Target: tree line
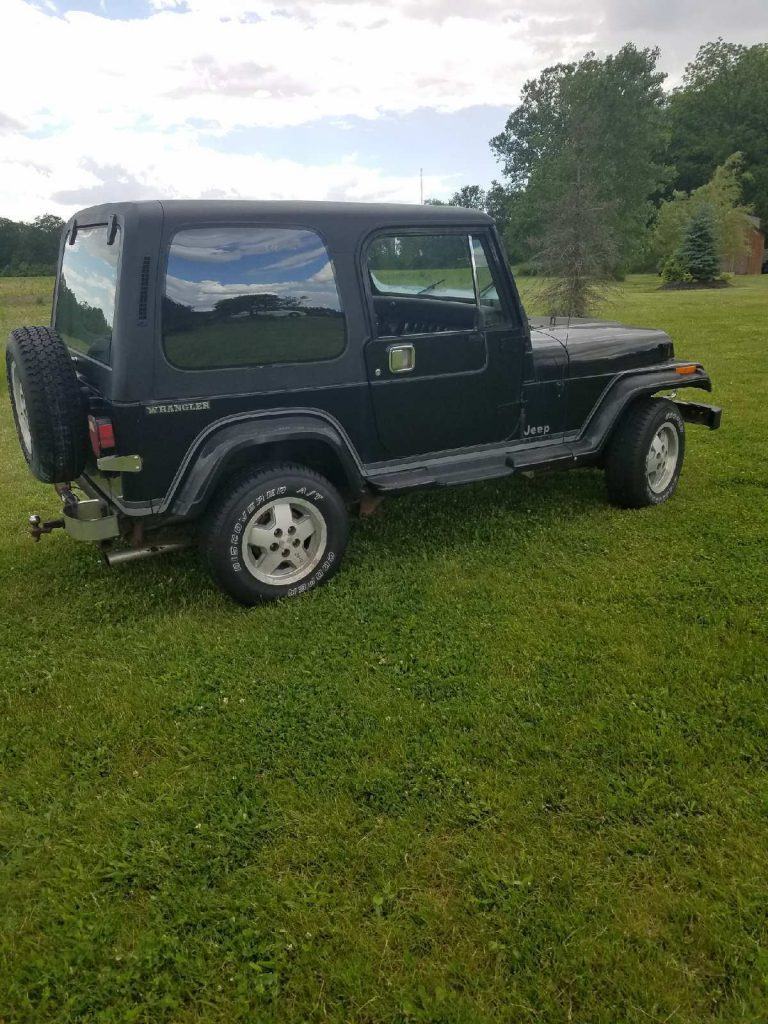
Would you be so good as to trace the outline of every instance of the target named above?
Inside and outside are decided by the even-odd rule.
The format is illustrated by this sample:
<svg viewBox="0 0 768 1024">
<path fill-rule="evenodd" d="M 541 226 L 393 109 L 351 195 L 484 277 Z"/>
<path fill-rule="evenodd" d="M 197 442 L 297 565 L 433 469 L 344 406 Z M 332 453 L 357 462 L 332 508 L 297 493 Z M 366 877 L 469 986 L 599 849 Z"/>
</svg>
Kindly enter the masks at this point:
<svg viewBox="0 0 768 1024">
<path fill-rule="evenodd" d="M 32 222 L 18 222 L 5 218 L 0 218 L 0 276 L 34 276 L 55 274 L 61 235 L 65 221 L 51 213 L 37 217 Z"/>
<path fill-rule="evenodd" d="M 686 68 L 681 85 L 666 93 L 665 76 L 658 68 L 659 50 L 628 45 L 602 59 L 589 52 L 578 62 L 555 64 L 524 84 L 521 101 L 489 144 L 501 167 L 501 177 L 487 189 L 472 184 L 459 190 L 448 203 L 483 209 L 497 219 L 511 260 L 525 271 L 545 274 L 549 279 L 547 301 L 552 312 L 582 315 L 595 303 L 605 284 L 629 271 L 660 270 L 670 283 L 713 279 L 723 259 L 743 252 L 749 213 L 768 221 L 768 43 L 747 47 L 720 39 L 703 45 Z"/>
</svg>

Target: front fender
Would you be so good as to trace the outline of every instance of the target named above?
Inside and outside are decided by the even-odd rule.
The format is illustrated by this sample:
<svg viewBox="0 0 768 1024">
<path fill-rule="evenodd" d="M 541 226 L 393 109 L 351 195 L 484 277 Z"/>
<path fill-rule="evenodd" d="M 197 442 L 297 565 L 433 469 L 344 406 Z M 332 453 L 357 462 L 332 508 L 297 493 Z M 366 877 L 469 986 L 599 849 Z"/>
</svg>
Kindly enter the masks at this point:
<svg viewBox="0 0 768 1024">
<path fill-rule="evenodd" d="M 631 402 L 641 396 L 652 396 L 660 391 L 694 387 L 709 391 L 713 390 L 711 380 L 701 364 L 684 363 L 680 362 L 653 368 L 627 372 L 616 377 L 606 388 L 584 426 L 574 446 L 574 451 L 577 457 L 601 451 L 620 417 Z M 677 372 L 676 367 L 695 365 L 695 371 L 683 375 Z"/>
<path fill-rule="evenodd" d="M 233 422 L 224 421 L 214 425 L 204 438 L 194 443 L 162 505 L 175 517 L 192 518 L 203 510 L 214 491 L 234 464 L 242 463 L 242 455 L 252 453 L 254 462 L 258 462 L 259 452 L 269 446 L 308 443 L 321 444 L 332 453 L 341 465 L 350 490 L 357 495 L 365 488 L 359 459 L 350 440 L 338 424 L 318 415 L 295 413 L 276 415 L 272 412 Z"/>
</svg>

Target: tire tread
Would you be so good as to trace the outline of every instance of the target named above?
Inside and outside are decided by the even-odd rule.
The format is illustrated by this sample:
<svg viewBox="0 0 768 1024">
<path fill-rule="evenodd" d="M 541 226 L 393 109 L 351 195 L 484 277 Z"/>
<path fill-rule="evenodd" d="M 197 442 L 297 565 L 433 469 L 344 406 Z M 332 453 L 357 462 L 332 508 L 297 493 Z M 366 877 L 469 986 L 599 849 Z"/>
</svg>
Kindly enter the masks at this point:
<svg viewBox="0 0 768 1024">
<path fill-rule="evenodd" d="M 266 464 L 257 468 L 247 467 L 235 473 L 224 482 L 211 500 L 208 513 L 203 518 L 200 531 L 200 544 L 204 560 L 215 583 L 241 603 L 254 604 L 253 596 L 244 594 L 242 587 L 234 586 L 228 566 L 223 563 L 216 543 L 224 531 L 228 531 L 227 521 L 231 515 L 231 505 L 241 490 L 258 488 L 263 480 L 277 477 L 298 476 L 315 482 L 327 492 L 336 495 L 341 503 L 341 498 L 333 485 L 326 477 L 314 470 L 295 462 Z M 343 548 L 346 547 L 348 526 L 345 518 L 343 525 Z M 262 591 L 255 599 L 271 599 L 278 595 L 267 594 Z M 338 568 L 339 558 L 333 569 L 325 575 L 329 580 Z M 259 586 L 256 581 L 252 581 L 255 591 Z"/>
<path fill-rule="evenodd" d="M 648 434 L 665 405 L 672 405 L 664 398 L 646 398 L 636 401 L 623 416 L 610 441 L 605 462 L 605 472 L 608 495 L 612 503 L 625 508 L 640 508 L 656 502 L 649 501 L 647 481 L 645 474 L 645 461 L 648 445 Z M 681 441 L 678 470 L 683 458 L 684 434 Z M 675 489 L 672 485 L 670 493 Z"/>
<path fill-rule="evenodd" d="M 10 397 L 10 372 L 11 360 L 15 360 L 24 375 L 24 389 L 33 437 L 32 458 L 27 460 L 36 476 L 44 482 L 52 483 L 69 481 L 80 475 L 84 467 L 87 426 L 85 406 L 70 354 L 60 336 L 51 327 L 19 327 L 10 334 L 7 354 L 7 371 Z M 14 419 L 17 427 L 15 408 Z"/>
</svg>

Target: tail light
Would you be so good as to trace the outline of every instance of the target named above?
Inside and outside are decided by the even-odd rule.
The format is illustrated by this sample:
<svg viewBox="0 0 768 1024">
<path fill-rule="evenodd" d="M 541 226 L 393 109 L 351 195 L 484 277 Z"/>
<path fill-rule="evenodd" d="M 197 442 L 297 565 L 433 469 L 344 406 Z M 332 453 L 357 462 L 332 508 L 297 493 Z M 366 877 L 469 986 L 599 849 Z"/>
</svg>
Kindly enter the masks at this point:
<svg viewBox="0 0 768 1024">
<path fill-rule="evenodd" d="M 107 418 L 90 415 L 88 421 L 90 440 L 93 451 L 97 459 L 105 453 L 112 451 L 115 447 L 115 441 L 114 428 L 111 420 Z"/>
</svg>

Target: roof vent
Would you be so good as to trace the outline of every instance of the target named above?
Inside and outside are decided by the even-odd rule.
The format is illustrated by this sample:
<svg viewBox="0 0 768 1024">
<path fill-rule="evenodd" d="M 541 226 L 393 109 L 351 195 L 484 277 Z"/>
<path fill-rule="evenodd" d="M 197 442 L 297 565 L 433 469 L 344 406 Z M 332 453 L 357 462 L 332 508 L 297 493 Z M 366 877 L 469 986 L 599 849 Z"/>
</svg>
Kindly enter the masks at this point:
<svg viewBox="0 0 768 1024">
<path fill-rule="evenodd" d="M 145 256 L 142 261 L 138 306 L 138 317 L 139 321 L 146 321 L 147 317 L 148 305 L 149 274 L 151 261 L 149 256 Z"/>
</svg>

